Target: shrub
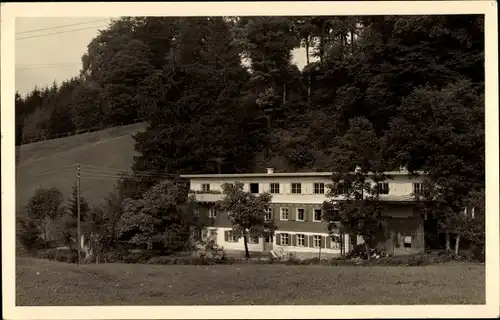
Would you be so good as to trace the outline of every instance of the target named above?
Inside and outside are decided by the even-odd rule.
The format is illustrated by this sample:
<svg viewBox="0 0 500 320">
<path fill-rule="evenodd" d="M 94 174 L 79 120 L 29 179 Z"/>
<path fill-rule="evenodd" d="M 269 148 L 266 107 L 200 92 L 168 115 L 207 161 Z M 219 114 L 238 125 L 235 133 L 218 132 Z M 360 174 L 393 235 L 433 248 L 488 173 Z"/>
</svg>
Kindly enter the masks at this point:
<svg viewBox="0 0 500 320">
<path fill-rule="evenodd" d="M 47 249 L 49 250 L 44 250 L 39 252 L 39 257 L 43 259 L 54 260 L 55 260 L 58 253 L 58 249 Z"/>
<path fill-rule="evenodd" d="M 236 259 L 229 258 L 223 259 L 217 259 L 201 255 L 202 256 L 186 256 L 182 257 L 168 256 L 159 256 L 151 258 L 146 262 L 149 264 L 174 265 L 203 265 L 226 264 L 233 264 L 237 263 Z"/>
<path fill-rule="evenodd" d="M 127 253 L 129 254 L 124 255 L 122 259 L 123 263 L 128 263 L 126 264 L 133 263 L 145 263 L 150 259 L 155 256 L 156 256 L 154 252 L 146 251 L 141 251 L 143 250 L 139 251 L 134 251 Z"/>
<path fill-rule="evenodd" d="M 40 252 L 39 257 L 43 259 L 53 260 L 61 262 L 70 263 L 77 263 L 78 253 L 76 249 L 68 250 L 70 249 L 63 249 L 51 248 L 53 249 L 48 249 Z M 83 252 L 81 254 L 81 258 L 84 259 Z"/>
</svg>

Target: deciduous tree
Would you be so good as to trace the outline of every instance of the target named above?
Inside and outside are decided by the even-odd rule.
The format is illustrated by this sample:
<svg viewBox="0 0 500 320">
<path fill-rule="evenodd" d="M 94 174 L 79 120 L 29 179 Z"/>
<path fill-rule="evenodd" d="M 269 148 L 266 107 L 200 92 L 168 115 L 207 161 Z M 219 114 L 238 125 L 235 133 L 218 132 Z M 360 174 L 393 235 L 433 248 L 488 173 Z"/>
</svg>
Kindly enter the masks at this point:
<svg viewBox="0 0 500 320">
<path fill-rule="evenodd" d="M 350 121 L 350 128 L 341 139 L 337 145 L 331 167 L 333 172 L 332 181 L 327 195 L 329 199 L 323 205 L 325 212 L 325 220 L 329 222 L 330 234 L 337 230 L 340 222 L 340 233 L 349 233 L 355 236 L 359 235 L 363 238 L 368 259 L 370 255 L 369 249 L 376 245 L 384 237 L 384 227 L 382 221 L 382 208 L 379 198 L 378 182 L 389 178 L 384 175 L 384 162 L 381 156 L 379 140 L 376 136 L 372 124 L 365 118 L 356 118 Z"/>
<path fill-rule="evenodd" d="M 62 193 L 57 188 L 37 188 L 34 193 L 33 196 L 29 199 L 27 207 L 27 217 L 33 220 L 28 223 L 36 223 L 40 229 L 42 234 L 42 238 L 47 244 L 52 238 L 52 232 L 54 228 L 54 224 L 62 215 L 64 210 Z"/>
<path fill-rule="evenodd" d="M 134 200 L 129 198 L 123 201 L 123 208 L 124 212 L 119 221 L 118 228 L 120 238 L 125 240 L 132 244 L 145 249 L 159 252 L 163 255 L 186 250 L 192 250 L 190 238 L 193 226 L 197 225 L 201 221 L 198 216 L 184 205 L 187 201 L 187 191 L 185 187 L 168 180 L 159 183 L 143 194 L 143 198 Z"/>
<path fill-rule="evenodd" d="M 421 196 L 423 205 L 434 207 L 438 203 L 444 214 L 439 215 L 442 230 L 449 234 L 461 234 L 463 229 L 460 216 L 460 212 L 464 209 L 469 193 L 484 188 L 485 175 L 484 158 L 484 101 L 483 86 L 474 84 L 466 80 L 461 80 L 441 89 L 426 87 L 416 88 L 413 93 L 404 100 L 399 114 L 390 124 L 390 128 L 384 139 L 385 149 L 388 157 L 395 163 L 406 166 L 412 172 L 420 170 L 426 173 L 424 184 L 429 190 Z"/>
<path fill-rule="evenodd" d="M 237 182 L 233 184 L 222 184 L 224 199 L 219 201 L 217 205 L 218 210 L 229 213 L 229 219 L 232 225 L 232 231 L 235 237 L 239 238 L 243 237 L 244 241 L 246 259 L 250 257 L 248 247 L 248 241 L 250 236 L 264 237 L 273 235 L 277 227 L 272 220 L 266 220 L 265 215 L 265 211 L 269 206 L 272 196 L 268 193 L 263 193 L 258 195 L 243 191 L 243 183 Z"/>
</svg>

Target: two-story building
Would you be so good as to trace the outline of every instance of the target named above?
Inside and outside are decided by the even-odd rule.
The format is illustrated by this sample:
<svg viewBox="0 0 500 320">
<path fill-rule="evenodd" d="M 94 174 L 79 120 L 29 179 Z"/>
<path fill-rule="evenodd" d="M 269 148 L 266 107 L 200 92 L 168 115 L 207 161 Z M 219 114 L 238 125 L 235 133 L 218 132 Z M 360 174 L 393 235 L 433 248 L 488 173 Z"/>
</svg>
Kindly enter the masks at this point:
<svg viewBox="0 0 500 320">
<path fill-rule="evenodd" d="M 328 234 L 327 222 L 323 220 L 322 204 L 327 198 L 327 187 L 331 182 L 332 172 L 324 172 L 276 173 L 270 168 L 264 173 L 232 174 L 189 174 L 180 176 L 190 180 L 190 189 L 204 209 L 204 213 L 215 219 L 214 233 L 217 244 L 229 250 L 244 250 L 243 240 L 233 237 L 231 224 L 226 212 L 216 212 L 215 203 L 224 197 L 221 186 L 225 183 L 234 183 L 238 181 L 244 184 L 244 190 L 255 194 L 269 192 L 272 196 L 271 204 L 265 213 L 267 219 L 273 219 L 278 227 L 273 237 L 249 239 L 249 250 L 262 252 L 281 249 L 296 253 L 321 251 L 327 254 L 340 254 L 342 249 L 348 252 L 357 244 L 362 243 L 362 237 L 352 235 Z M 422 178 L 410 178 L 406 171 L 386 172 L 392 178 L 378 186 L 381 192 L 380 199 L 383 203 L 384 211 L 384 221 L 387 232 L 387 242 L 380 245 L 390 254 L 398 255 L 419 252 L 424 250 L 423 216 L 418 211 L 412 194 L 422 189 Z"/>
</svg>

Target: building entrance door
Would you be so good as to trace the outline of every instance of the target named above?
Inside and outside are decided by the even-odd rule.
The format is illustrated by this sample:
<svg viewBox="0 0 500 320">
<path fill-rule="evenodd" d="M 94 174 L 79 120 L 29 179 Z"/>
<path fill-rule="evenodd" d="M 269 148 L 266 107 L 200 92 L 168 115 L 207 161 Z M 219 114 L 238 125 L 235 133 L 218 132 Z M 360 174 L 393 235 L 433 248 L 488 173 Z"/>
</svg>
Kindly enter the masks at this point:
<svg viewBox="0 0 500 320">
<path fill-rule="evenodd" d="M 264 251 L 269 251 L 273 249 L 273 236 L 268 236 L 264 237 Z"/>
</svg>

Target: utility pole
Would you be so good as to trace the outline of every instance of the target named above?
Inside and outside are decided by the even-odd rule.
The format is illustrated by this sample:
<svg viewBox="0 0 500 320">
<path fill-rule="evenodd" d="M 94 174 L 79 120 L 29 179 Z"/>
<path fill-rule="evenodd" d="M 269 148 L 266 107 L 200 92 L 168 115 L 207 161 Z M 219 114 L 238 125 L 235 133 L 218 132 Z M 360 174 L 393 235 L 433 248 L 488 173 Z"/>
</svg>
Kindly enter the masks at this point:
<svg viewBox="0 0 500 320">
<path fill-rule="evenodd" d="M 81 264 L 80 263 L 81 240 L 80 219 L 80 168 L 80 164 L 81 163 L 77 162 L 77 251 L 78 255 L 77 260 L 77 265 Z"/>
<path fill-rule="evenodd" d="M 318 258 L 321 262 L 321 253 L 322 239 L 323 238 L 321 235 L 319 243 L 319 256 Z"/>
</svg>

